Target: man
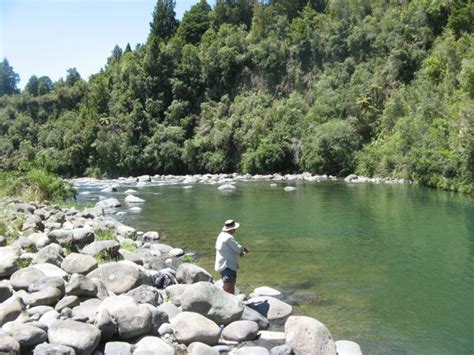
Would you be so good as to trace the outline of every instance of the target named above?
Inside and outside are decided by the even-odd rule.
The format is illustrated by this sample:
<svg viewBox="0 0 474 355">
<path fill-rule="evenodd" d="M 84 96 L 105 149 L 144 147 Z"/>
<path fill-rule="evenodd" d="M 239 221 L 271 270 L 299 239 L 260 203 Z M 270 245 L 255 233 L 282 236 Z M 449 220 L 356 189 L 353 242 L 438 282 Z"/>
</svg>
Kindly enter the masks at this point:
<svg viewBox="0 0 474 355">
<path fill-rule="evenodd" d="M 236 231 L 241 225 L 233 220 L 227 220 L 224 225 L 221 232 L 217 238 L 215 246 L 216 250 L 215 270 L 220 273 L 223 281 L 223 290 L 234 295 L 235 291 L 235 287 L 237 275 L 238 262 L 237 260 L 239 255 L 243 256 L 250 251 L 238 243 L 234 237 Z"/>
</svg>

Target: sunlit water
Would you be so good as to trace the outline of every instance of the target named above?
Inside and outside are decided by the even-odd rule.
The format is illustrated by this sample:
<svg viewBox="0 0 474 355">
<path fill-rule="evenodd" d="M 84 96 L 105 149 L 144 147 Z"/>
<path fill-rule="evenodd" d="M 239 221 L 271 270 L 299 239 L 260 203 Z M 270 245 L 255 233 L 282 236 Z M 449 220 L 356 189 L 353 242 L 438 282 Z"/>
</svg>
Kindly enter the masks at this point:
<svg viewBox="0 0 474 355">
<path fill-rule="evenodd" d="M 289 293 L 288 301 L 296 305 L 295 313 L 312 316 L 326 324 L 335 338 L 354 340 L 360 344 L 365 354 L 472 354 L 474 350 L 474 199 L 470 196 L 442 192 L 414 186 L 388 185 L 351 185 L 340 182 L 296 184 L 297 191 L 283 192 L 284 183 L 272 188 L 269 182 L 239 182 L 235 191 L 224 193 L 217 190 L 217 186 L 199 184 L 184 190 L 182 185 L 155 186 L 138 189 L 137 196 L 146 200 L 140 213 L 128 213 L 120 219 L 125 223 L 143 231 L 156 230 L 167 237 L 165 243 L 198 253 L 200 265 L 213 272 L 214 242 L 224 220 L 232 218 L 242 223 L 236 237 L 253 252 L 242 258 L 238 278 L 238 285 L 245 293 L 264 284 Z M 80 195 L 79 202 L 95 201 L 100 193 L 88 186 L 91 195 Z M 101 194 L 123 200 L 123 192 L 131 186 L 122 186 L 117 193 Z"/>
</svg>

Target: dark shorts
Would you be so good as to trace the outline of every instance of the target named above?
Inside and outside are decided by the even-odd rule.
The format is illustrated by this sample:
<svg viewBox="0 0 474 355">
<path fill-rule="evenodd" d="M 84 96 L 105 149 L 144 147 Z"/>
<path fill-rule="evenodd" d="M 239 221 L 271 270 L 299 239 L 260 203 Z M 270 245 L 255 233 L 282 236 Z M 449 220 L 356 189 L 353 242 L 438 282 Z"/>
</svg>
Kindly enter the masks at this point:
<svg viewBox="0 0 474 355">
<path fill-rule="evenodd" d="M 236 271 L 229 268 L 227 268 L 220 272 L 222 279 L 224 283 L 231 282 L 237 279 L 237 273 Z"/>
</svg>

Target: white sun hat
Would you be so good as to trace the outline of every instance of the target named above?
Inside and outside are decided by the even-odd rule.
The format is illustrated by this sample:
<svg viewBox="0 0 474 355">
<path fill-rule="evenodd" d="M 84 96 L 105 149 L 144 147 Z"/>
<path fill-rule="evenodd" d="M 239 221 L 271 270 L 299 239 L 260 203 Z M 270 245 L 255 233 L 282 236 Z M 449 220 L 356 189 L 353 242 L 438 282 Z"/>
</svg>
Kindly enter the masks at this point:
<svg viewBox="0 0 474 355">
<path fill-rule="evenodd" d="M 222 231 L 226 232 L 232 230 L 236 229 L 240 227 L 240 224 L 236 222 L 233 220 L 227 220 L 225 223 L 223 229 L 222 227 Z"/>
</svg>

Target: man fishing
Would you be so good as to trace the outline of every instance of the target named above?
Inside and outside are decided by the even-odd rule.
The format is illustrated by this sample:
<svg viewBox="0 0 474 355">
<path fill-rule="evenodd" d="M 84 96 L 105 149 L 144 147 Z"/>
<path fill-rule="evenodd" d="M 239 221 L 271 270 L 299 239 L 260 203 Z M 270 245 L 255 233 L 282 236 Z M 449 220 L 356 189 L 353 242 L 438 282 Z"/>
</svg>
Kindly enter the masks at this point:
<svg viewBox="0 0 474 355">
<path fill-rule="evenodd" d="M 215 245 L 216 251 L 215 270 L 220 273 L 223 281 L 223 290 L 234 295 L 235 291 L 235 287 L 237 275 L 238 261 L 239 255 L 243 256 L 250 251 L 247 248 L 239 244 L 234 237 L 236 231 L 241 225 L 233 220 L 227 220 L 224 225 L 221 232 L 218 236 Z"/>
</svg>

